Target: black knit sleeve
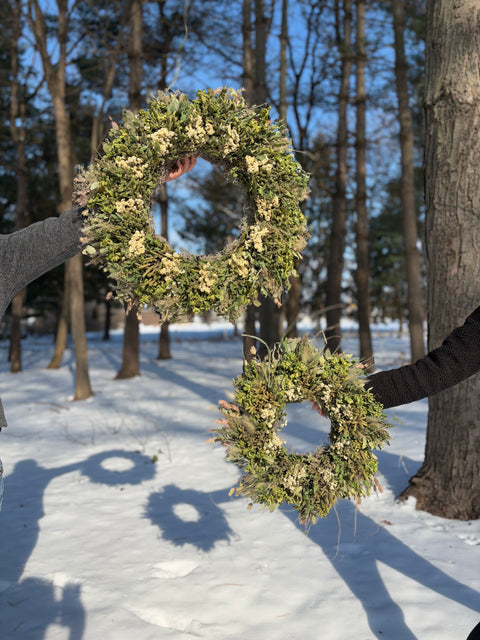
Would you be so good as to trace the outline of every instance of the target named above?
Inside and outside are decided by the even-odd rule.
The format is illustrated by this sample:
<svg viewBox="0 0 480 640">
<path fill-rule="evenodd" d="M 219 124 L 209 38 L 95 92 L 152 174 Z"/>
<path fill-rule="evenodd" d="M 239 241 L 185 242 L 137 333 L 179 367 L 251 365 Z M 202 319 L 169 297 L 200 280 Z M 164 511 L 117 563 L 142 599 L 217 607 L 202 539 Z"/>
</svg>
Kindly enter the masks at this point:
<svg viewBox="0 0 480 640">
<path fill-rule="evenodd" d="M 480 306 L 466 320 L 464 324 L 453 331 L 443 342 L 441 346 L 428 353 L 425 357 L 410 365 L 406 365 L 399 368 L 377 373 L 368 377 L 366 386 L 383 406 L 387 408 L 409 403 L 430 396 L 455 385 L 480 371 Z"/>
</svg>

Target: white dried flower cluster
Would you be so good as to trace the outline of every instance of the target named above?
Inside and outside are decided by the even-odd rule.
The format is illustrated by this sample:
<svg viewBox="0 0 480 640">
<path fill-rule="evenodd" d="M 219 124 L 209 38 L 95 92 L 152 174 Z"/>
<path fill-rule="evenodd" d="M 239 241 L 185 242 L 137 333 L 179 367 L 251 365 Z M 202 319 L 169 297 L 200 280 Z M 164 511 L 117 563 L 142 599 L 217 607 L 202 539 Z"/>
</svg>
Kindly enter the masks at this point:
<svg viewBox="0 0 480 640">
<path fill-rule="evenodd" d="M 251 174 L 257 173 L 259 169 L 259 163 L 258 161 L 255 157 L 248 155 L 245 156 L 245 161 L 247 168 L 247 172 Z"/>
<path fill-rule="evenodd" d="M 274 165 L 268 161 L 267 156 L 260 160 L 255 157 L 247 155 L 245 156 L 245 160 L 247 167 L 247 172 L 252 174 L 257 173 L 261 170 L 270 175 Z"/>
<path fill-rule="evenodd" d="M 199 290 L 205 293 L 210 292 L 216 283 L 217 279 L 216 274 L 209 267 L 209 265 L 202 265 L 202 266 L 199 272 Z"/>
<path fill-rule="evenodd" d="M 236 150 L 240 144 L 240 137 L 237 131 L 233 129 L 228 125 L 226 129 L 227 135 L 226 141 L 224 145 L 222 155 L 224 157 Z"/>
<path fill-rule="evenodd" d="M 277 433 L 273 432 L 270 438 L 264 445 L 264 451 L 268 454 L 275 454 L 282 448 L 285 443 L 285 441 L 279 437 Z"/>
<path fill-rule="evenodd" d="M 247 277 L 249 273 L 249 261 L 244 257 L 238 253 L 233 253 L 231 254 L 229 262 L 233 266 L 234 270 L 238 272 L 239 276 L 243 277 Z"/>
<path fill-rule="evenodd" d="M 120 214 L 129 213 L 134 213 L 140 211 L 144 209 L 145 204 L 143 199 L 139 197 L 133 197 L 135 198 L 122 199 L 116 202 L 115 206 L 116 212 Z"/>
<path fill-rule="evenodd" d="M 260 253 L 262 253 L 264 248 L 263 243 L 263 238 L 268 235 L 269 231 L 267 227 L 260 227 L 259 224 L 251 227 L 250 233 L 250 237 L 247 244 L 252 245 L 253 243 L 254 248 Z"/>
<path fill-rule="evenodd" d="M 265 172 L 265 173 L 270 174 L 274 166 L 274 164 L 270 162 L 269 162 L 267 157 L 266 157 L 259 161 L 259 169 L 260 169 Z"/>
<path fill-rule="evenodd" d="M 341 420 L 347 422 L 355 419 L 355 412 L 354 408 L 347 405 L 343 406 L 336 406 L 332 407 L 329 411 L 329 415 L 333 417 Z"/>
<path fill-rule="evenodd" d="M 174 253 L 163 257 L 161 261 L 161 267 L 159 271 L 162 275 L 173 277 L 177 275 L 181 272 L 180 262 L 181 258 L 180 254 Z"/>
<path fill-rule="evenodd" d="M 255 202 L 259 216 L 260 216 L 267 221 L 270 221 L 272 211 L 280 206 L 280 204 L 278 196 L 274 196 L 271 200 L 267 200 L 260 198 L 256 198 Z"/>
<path fill-rule="evenodd" d="M 302 483 L 306 478 L 307 474 L 305 468 L 299 463 L 294 466 L 290 473 L 285 475 L 282 482 L 283 486 L 292 493 L 294 494 L 299 491 L 301 491 Z"/>
<path fill-rule="evenodd" d="M 276 417 L 276 413 L 275 408 L 271 406 L 267 406 L 267 407 L 262 408 L 259 413 L 262 420 L 266 422 L 272 422 Z"/>
<path fill-rule="evenodd" d="M 202 119 L 200 115 L 197 115 L 191 119 L 189 123 L 185 128 L 185 132 L 187 135 L 195 145 L 199 145 L 203 144 L 208 140 L 208 136 L 207 132 L 204 127 Z"/>
<path fill-rule="evenodd" d="M 128 175 L 134 178 L 140 179 L 143 178 L 147 166 L 142 159 L 135 156 L 131 156 L 126 158 L 122 156 L 115 157 L 115 164 L 123 171 Z"/>
<path fill-rule="evenodd" d="M 293 386 L 285 390 L 285 396 L 288 402 L 292 403 L 292 402 L 297 402 L 300 396 L 299 390 Z"/>
<path fill-rule="evenodd" d="M 336 477 L 332 469 L 327 466 L 323 466 L 319 471 L 321 477 L 324 483 L 334 490 L 338 487 L 338 482 Z"/>
<path fill-rule="evenodd" d="M 128 254 L 131 256 L 137 256 L 145 254 L 145 243 L 144 245 L 145 237 L 145 232 L 136 230 L 130 239 L 128 245 Z"/>
<path fill-rule="evenodd" d="M 155 144 L 160 154 L 165 154 L 167 150 L 171 147 L 173 138 L 176 136 L 175 132 L 163 127 L 147 135 Z"/>
</svg>

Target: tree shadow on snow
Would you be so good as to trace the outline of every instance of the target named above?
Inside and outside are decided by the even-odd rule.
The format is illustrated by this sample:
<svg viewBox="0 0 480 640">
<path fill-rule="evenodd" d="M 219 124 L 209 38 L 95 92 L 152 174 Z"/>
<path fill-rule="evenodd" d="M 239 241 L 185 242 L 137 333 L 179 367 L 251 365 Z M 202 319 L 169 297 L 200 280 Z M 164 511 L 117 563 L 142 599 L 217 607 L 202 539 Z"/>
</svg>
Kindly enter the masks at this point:
<svg viewBox="0 0 480 640">
<path fill-rule="evenodd" d="M 365 515 L 349 501 L 343 500 L 336 503 L 336 512 L 332 511 L 308 530 L 308 538 L 319 545 L 347 586 L 358 599 L 365 610 L 372 633 L 375 638 L 393 640 L 418 640 L 407 625 L 401 608 L 390 594 L 379 570 L 379 564 L 386 566 L 428 589 L 480 613 L 480 601 L 478 592 L 446 574 L 389 532 L 390 523 L 377 521 Z M 379 458 L 379 466 L 390 486 L 399 484 L 399 476 L 396 470 L 404 466 L 415 471 L 419 463 L 384 452 L 376 452 Z M 304 532 L 304 527 L 299 524 L 297 511 L 281 506 L 282 512 Z M 388 476 L 393 471 L 392 483 Z M 392 457 L 398 459 L 392 464 Z"/>
<path fill-rule="evenodd" d="M 233 533 L 222 510 L 216 504 L 217 500 L 224 501 L 226 491 L 220 491 L 213 494 L 191 489 L 181 489 L 173 485 L 167 485 L 161 491 L 150 494 L 146 510 L 146 515 L 162 532 L 162 537 L 177 546 L 191 544 L 203 551 L 210 551 L 218 541 L 229 541 Z"/>
<path fill-rule="evenodd" d="M 80 471 L 93 482 L 111 485 L 126 484 L 138 484 L 153 477 L 156 469 L 149 458 L 139 453 L 120 450 L 114 450 L 94 455 L 81 462 L 54 468 L 44 468 L 32 459 L 20 461 L 6 478 L 3 506 L 0 512 L 0 638 L 18 637 L 24 640 L 43 640 L 50 625 L 56 625 L 68 630 L 70 640 L 81 640 L 85 626 L 85 611 L 81 601 L 81 584 L 60 579 L 60 586 L 54 582 L 24 574 L 28 560 L 38 541 L 41 520 L 44 515 L 43 506 L 43 497 L 48 484 L 56 477 L 74 471 Z M 111 471 L 102 464 L 111 457 L 131 460 L 132 467 L 124 471 Z"/>
</svg>

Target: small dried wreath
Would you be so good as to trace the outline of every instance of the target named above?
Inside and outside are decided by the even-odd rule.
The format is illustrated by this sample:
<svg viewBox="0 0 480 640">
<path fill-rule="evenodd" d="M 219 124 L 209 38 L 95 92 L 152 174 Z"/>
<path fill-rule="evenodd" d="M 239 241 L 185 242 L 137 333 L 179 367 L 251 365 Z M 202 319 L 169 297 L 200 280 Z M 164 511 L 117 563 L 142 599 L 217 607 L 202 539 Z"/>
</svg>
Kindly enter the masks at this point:
<svg viewBox="0 0 480 640">
<path fill-rule="evenodd" d="M 280 298 L 305 245 L 307 236 L 306 221 L 298 203 L 306 198 L 308 177 L 295 159 L 283 126 L 270 120 L 268 107 L 248 108 L 240 92 L 224 88 L 217 90 L 199 91 L 193 100 L 180 93 L 160 93 L 137 116 L 125 111 L 123 125 L 112 129 L 100 155 L 91 164 L 87 171 L 80 170 L 75 186 L 77 202 L 89 202 L 85 216 L 85 253 L 115 280 L 119 297 L 127 301 L 154 307 L 163 318 L 202 312 L 213 308 L 219 315 L 233 321 L 238 318 L 244 306 L 258 299 L 259 294 Z M 163 182 L 176 160 L 196 155 L 222 168 L 226 179 L 240 185 L 244 195 L 244 213 L 238 237 L 216 255 L 197 255 L 175 252 L 163 237 L 156 235 L 150 211 L 152 196 L 159 182 Z"/>
<path fill-rule="evenodd" d="M 334 355 L 324 348 L 318 351 L 307 338 L 285 339 L 271 350 L 265 361 L 253 360 L 245 364 L 244 372 L 235 381 L 235 393 L 233 402 L 220 401 L 220 410 L 225 419 L 217 421 L 223 426 L 216 429 L 214 440 L 226 446 L 226 459 L 235 463 L 244 472 L 233 494 L 247 496 L 254 503 L 261 503 L 272 511 L 284 502 L 291 504 L 298 512 L 303 523 L 314 523 L 317 517 L 325 517 L 337 499 L 366 497 L 372 488 L 380 487 L 374 475 L 377 470 L 377 459 L 371 450 L 380 448 L 389 442 L 388 422 L 381 406 L 364 386 L 364 372 L 355 359 L 344 354 Z M 314 453 L 301 454 L 287 451 L 285 443 L 277 434 L 285 425 L 285 408 L 288 403 L 296 403 L 309 400 L 326 414 L 331 422 L 330 445 L 318 447 Z"/>
</svg>

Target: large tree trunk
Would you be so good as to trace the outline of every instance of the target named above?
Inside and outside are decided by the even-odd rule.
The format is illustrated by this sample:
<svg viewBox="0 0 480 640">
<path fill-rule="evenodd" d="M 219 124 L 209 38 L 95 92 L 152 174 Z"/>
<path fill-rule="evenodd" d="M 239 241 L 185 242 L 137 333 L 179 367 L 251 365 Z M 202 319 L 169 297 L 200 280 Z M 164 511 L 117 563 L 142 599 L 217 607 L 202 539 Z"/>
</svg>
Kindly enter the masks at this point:
<svg viewBox="0 0 480 640">
<path fill-rule="evenodd" d="M 342 313 L 342 300 L 341 300 L 344 259 L 347 208 L 346 203 L 348 137 L 348 128 L 347 113 L 349 98 L 350 75 L 352 63 L 351 44 L 352 6 L 351 0 L 343 0 L 343 33 L 341 33 L 340 19 L 337 17 L 337 46 L 342 57 L 341 68 L 341 83 L 338 102 L 338 118 L 336 148 L 336 158 L 337 162 L 333 208 L 333 216 L 330 235 L 328 265 L 327 269 L 326 312 L 327 327 L 325 333 L 329 349 L 334 352 L 340 348 L 341 341 L 340 328 L 340 321 Z M 339 4 L 340 0 L 336 0 L 336 6 L 337 16 L 340 12 Z"/>
<path fill-rule="evenodd" d="M 395 48 L 395 72 L 400 128 L 401 170 L 401 193 L 403 226 L 407 280 L 407 301 L 412 362 L 424 356 L 424 346 L 423 329 L 424 315 L 419 251 L 417 247 L 418 235 L 415 201 L 414 158 L 414 136 L 411 109 L 409 105 L 408 84 L 408 66 L 405 53 L 404 33 L 405 25 L 405 0 L 392 0 Z"/>
<path fill-rule="evenodd" d="M 360 358 L 366 363 L 366 370 L 369 372 L 373 371 L 373 355 L 370 325 L 370 276 L 368 236 L 368 218 L 366 190 L 366 109 L 365 72 L 366 61 L 365 40 L 365 0 L 356 0 L 356 135 L 356 204 L 357 212 L 356 235 L 356 258 L 357 262 L 356 275 L 357 313 L 359 328 Z"/>
<path fill-rule="evenodd" d="M 480 139 L 477 133 L 480 129 L 480 83 L 478 69 L 480 50 L 480 5 L 477 0 L 427 0 L 426 81 L 425 105 L 426 127 L 425 169 L 426 173 L 426 234 L 428 265 L 428 299 L 429 349 L 433 348 L 480 303 Z M 419 472 L 412 480 L 402 497 L 415 496 L 418 508 L 440 516 L 464 520 L 480 518 L 480 420 L 480 376 L 476 375 L 453 388 L 430 398 L 425 459 Z"/>
</svg>

